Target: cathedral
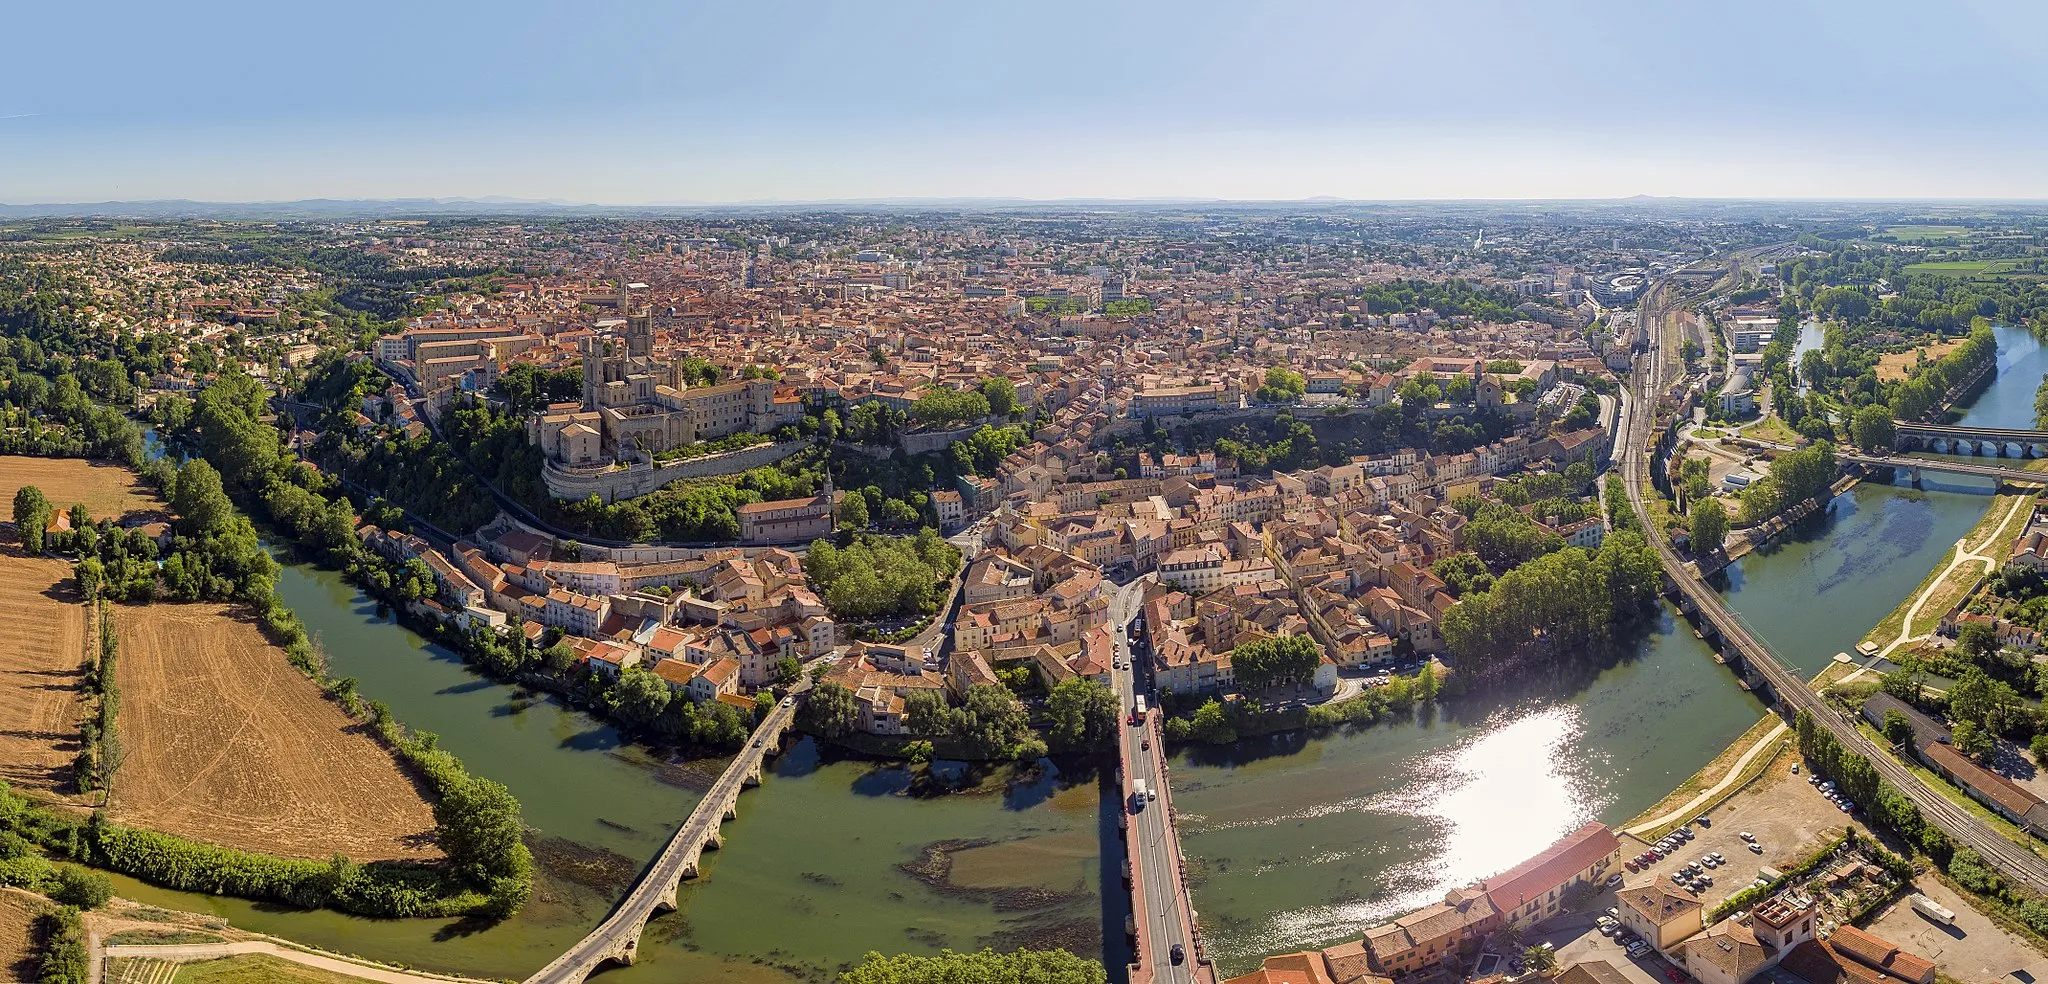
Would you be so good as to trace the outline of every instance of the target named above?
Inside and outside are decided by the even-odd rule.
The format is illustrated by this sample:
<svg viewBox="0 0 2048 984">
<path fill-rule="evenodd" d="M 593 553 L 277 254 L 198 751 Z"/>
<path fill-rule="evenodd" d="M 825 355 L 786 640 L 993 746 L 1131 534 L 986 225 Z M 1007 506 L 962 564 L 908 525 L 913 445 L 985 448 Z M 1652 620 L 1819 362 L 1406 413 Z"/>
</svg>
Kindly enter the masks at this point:
<svg viewBox="0 0 2048 984">
<path fill-rule="evenodd" d="M 619 307 L 626 317 L 597 322 L 597 332 L 581 340 L 583 379 L 581 406 L 555 404 L 535 414 L 528 424 L 529 437 L 552 459 L 566 464 L 590 464 L 633 457 L 637 453 L 654 457 L 671 449 L 747 431 L 766 433 L 802 414 L 800 403 L 779 408 L 773 381 L 756 379 L 707 386 L 691 385 L 680 355 L 665 361 L 653 355 L 652 311 L 645 306 L 633 308 L 623 286 Z"/>
</svg>

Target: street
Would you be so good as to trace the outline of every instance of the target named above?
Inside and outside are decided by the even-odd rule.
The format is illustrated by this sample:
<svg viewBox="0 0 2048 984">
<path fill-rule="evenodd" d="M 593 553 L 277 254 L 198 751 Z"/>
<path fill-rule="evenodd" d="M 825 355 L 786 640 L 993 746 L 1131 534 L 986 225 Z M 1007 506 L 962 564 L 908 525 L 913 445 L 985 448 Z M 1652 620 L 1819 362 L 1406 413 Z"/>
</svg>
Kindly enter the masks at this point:
<svg viewBox="0 0 2048 984">
<path fill-rule="evenodd" d="M 1152 722 L 1158 718 L 1155 710 L 1142 727 L 1130 726 L 1128 713 L 1139 690 L 1128 630 L 1142 600 L 1145 581 L 1141 580 L 1117 589 L 1112 596 L 1111 614 L 1116 658 L 1112 681 L 1124 714 L 1120 740 L 1131 784 L 1141 780 L 1156 798 L 1130 817 L 1126 849 L 1132 861 L 1137 919 L 1139 973 L 1155 981 L 1188 982 L 1198 980 L 1192 913 L 1186 906 L 1175 839 L 1170 829 L 1170 793 L 1162 793 L 1166 770 L 1163 745 Z M 1184 960 L 1176 965 L 1169 955 L 1175 945 L 1182 947 Z"/>
</svg>

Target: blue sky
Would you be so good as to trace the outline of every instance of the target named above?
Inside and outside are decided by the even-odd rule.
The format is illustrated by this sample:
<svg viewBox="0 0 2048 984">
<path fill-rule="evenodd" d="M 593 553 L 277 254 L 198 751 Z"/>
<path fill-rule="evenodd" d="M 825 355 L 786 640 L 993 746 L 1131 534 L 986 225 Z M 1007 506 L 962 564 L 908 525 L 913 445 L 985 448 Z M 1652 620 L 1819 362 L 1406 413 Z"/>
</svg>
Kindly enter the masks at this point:
<svg viewBox="0 0 2048 984">
<path fill-rule="evenodd" d="M 0 61 L 0 202 L 161 199 L 260 200 L 320 197 L 505 196 L 613 203 L 909 196 L 1347 198 L 2048 196 L 2047 5 L 1996 0 L 1941 2 L 1435 0 L 1096 2 L 564 2 L 140 3 L 17 3 L 8 15 L 9 55 Z"/>
</svg>

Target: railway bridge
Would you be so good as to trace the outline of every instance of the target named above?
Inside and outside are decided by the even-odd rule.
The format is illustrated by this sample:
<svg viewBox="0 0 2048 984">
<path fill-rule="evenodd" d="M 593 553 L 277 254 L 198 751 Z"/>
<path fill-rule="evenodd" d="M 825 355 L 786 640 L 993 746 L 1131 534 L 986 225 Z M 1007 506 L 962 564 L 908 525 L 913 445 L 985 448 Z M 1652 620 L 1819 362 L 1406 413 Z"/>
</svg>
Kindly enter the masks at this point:
<svg viewBox="0 0 2048 984">
<path fill-rule="evenodd" d="M 1896 450 L 2017 458 L 2048 458 L 2048 431 L 1956 426 L 1896 421 L 1893 445 Z"/>
<path fill-rule="evenodd" d="M 607 960 L 628 965 L 635 962 L 640 936 L 651 917 L 678 908 L 677 894 L 682 881 L 697 877 L 703 850 L 722 846 L 721 822 L 734 818 L 741 790 L 759 784 L 765 759 L 780 750 L 782 738 L 792 726 L 801 692 L 779 702 L 762 721 L 656 859 L 606 920 L 574 946 L 526 980 L 526 984 L 580 984 Z"/>
</svg>

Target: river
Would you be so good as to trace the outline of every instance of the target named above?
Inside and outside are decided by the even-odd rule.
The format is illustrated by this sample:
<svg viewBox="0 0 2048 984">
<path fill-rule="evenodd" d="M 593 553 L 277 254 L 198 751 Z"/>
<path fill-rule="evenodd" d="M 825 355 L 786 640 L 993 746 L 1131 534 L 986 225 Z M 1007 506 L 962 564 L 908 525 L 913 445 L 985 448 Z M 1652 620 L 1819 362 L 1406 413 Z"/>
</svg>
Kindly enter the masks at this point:
<svg viewBox="0 0 2048 984">
<path fill-rule="evenodd" d="M 887 952 L 1056 944 L 1099 955 L 1104 921 L 1121 924 L 1122 911 L 1103 911 L 1098 775 L 1062 773 L 1052 762 L 980 772 L 942 762 L 920 786 L 909 771 L 829 756 L 805 739 L 776 761 L 761 787 L 743 794 L 722 850 L 706 854 L 705 875 L 680 893 L 682 911 L 653 921 L 634 968 L 606 973 L 605 980 L 824 980 L 871 949 Z M 121 878 L 122 896 L 224 916 L 238 926 L 337 951 L 449 973 L 518 979 L 537 969 L 598 923 L 693 806 L 724 760 L 665 763 L 588 716 L 476 675 L 452 653 L 399 626 L 335 574 L 288 563 L 279 591 L 325 649 L 335 675 L 355 677 L 364 696 L 384 701 L 410 726 L 435 733 L 474 773 L 504 782 L 520 800 L 544 865 L 533 902 L 514 919 L 486 928 L 452 920 L 374 920 L 167 891 Z M 933 857 L 940 865 L 914 873 L 902 867 Z M 927 853 L 942 841 L 955 850 Z"/>
<path fill-rule="evenodd" d="M 1756 721 L 1763 709 L 1669 610 L 1631 655 L 1572 679 L 1528 679 L 1515 697 L 1473 700 L 1410 722 L 1312 740 L 1296 736 L 1176 753 L 1171 772 L 1204 933 L 1226 973 L 1243 973 L 1264 955 L 1355 939 L 1364 926 L 1519 862 L 1586 819 L 1621 822 L 1654 803 Z M 1105 951 L 1100 926 L 1122 923 L 1115 868 L 1113 811 L 1101 810 L 1100 775 L 1062 773 L 1054 763 L 974 775 L 955 763 L 933 771 L 968 792 L 932 792 L 910 771 L 831 757 L 806 740 L 777 762 L 762 786 L 744 794 L 722 850 L 706 855 L 705 877 L 684 887 L 680 911 L 652 922 L 635 968 L 605 974 L 606 981 L 821 979 L 865 953 L 1061 944 L 1123 964 L 1120 939 Z M 517 978 L 533 971 L 597 923 L 692 806 L 721 761 L 661 762 L 592 718 L 475 675 L 453 655 L 396 624 L 333 574 L 288 564 L 279 590 L 325 648 L 336 674 L 355 677 L 364 696 L 387 702 L 408 725 L 434 732 L 478 774 L 505 782 L 522 801 L 544 863 L 533 904 L 512 920 L 487 928 L 440 920 L 369 920 L 161 890 L 120 879 L 122 895 L 225 916 L 238 925 L 331 949 L 446 972 Z M 1984 512 L 1989 484 L 1930 476 L 1925 490 L 1864 485 L 1727 572 L 1729 602 L 1796 666 L 1814 672 L 1880 620 Z M 2022 330 L 2000 329 L 2001 374 L 1964 415 L 1965 423 L 2025 427 L 2048 354 Z"/>
<path fill-rule="evenodd" d="M 1637 815 L 1703 766 L 1759 718 L 1762 707 L 1667 608 L 1663 622 L 1634 655 L 1581 681 L 1531 680 L 1523 698 L 1461 709 L 1459 714 L 1310 741 L 1281 741 L 1218 752 L 1185 749 L 1172 760 L 1172 781 L 1206 940 L 1226 975 L 1255 969 L 1261 956 L 1355 939 L 1365 925 L 1440 899 L 1446 891 L 1512 866 L 1590 818 L 1616 824 Z M 1924 489 L 1862 484 L 1780 539 L 1735 563 L 1726 573 L 1728 603 L 1794 665 L 1811 674 L 1854 645 L 1933 569 L 1953 542 L 1981 518 L 1990 500 L 1990 482 L 1929 474 Z M 2048 353 L 2023 329 L 2000 328 L 2000 375 L 1974 402 L 1962 420 L 1982 426 L 2031 427 L 2034 391 L 2048 365 Z M 1808 325 L 1801 346 L 1818 345 L 1819 331 Z"/>
</svg>

